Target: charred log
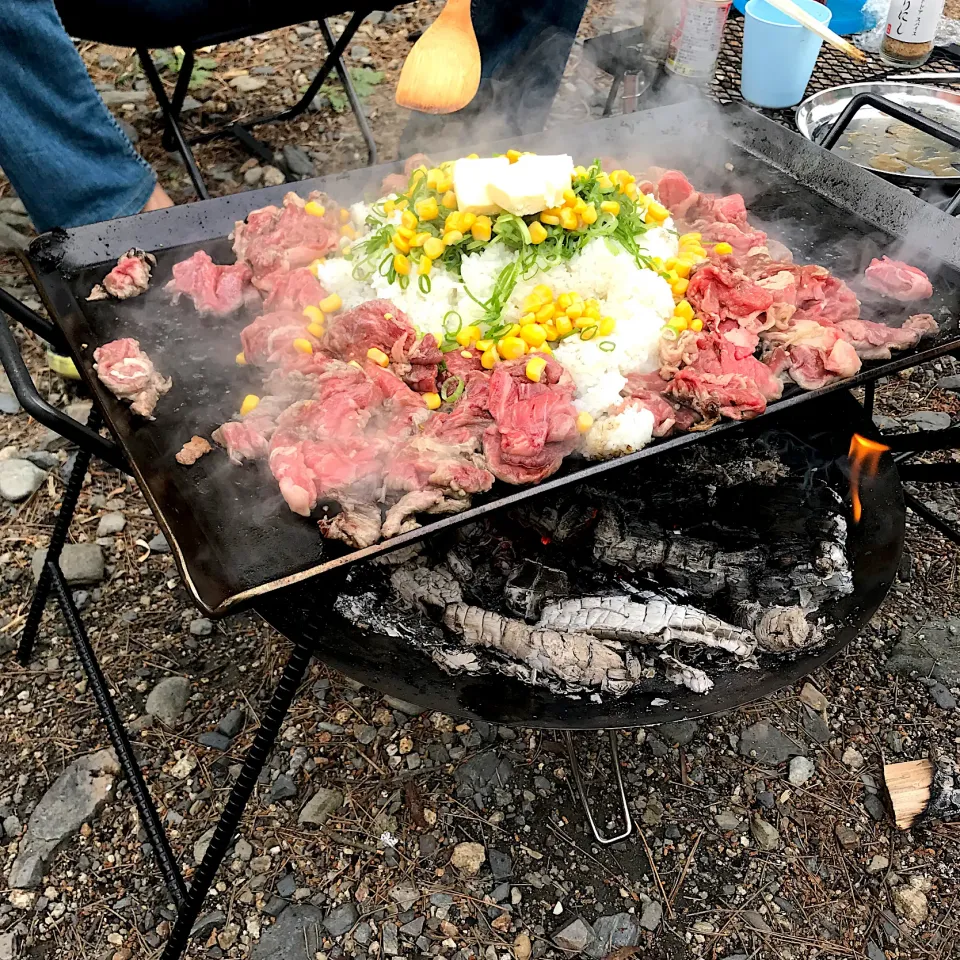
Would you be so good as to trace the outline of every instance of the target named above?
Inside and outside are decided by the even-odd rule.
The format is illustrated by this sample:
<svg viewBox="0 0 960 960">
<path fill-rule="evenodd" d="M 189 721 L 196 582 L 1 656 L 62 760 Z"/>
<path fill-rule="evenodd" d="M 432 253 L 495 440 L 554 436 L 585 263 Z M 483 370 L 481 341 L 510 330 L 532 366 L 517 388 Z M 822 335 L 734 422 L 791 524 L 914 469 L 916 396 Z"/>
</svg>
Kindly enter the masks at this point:
<svg viewBox="0 0 960 960">
<path fill-rule="evenodd" d="M 504 598 L 508 611 L 532 623 L 538 619 L 544 604 L 549 599 L 568 596 L 570 592 L 569 579 L 564 571 L 545 566 L 533 560 L 524 560 L 521 566 L 508 579 L 504 589 Z"/>
<path fill-rule="evenodd" d="M 462 598 L 461 586 L 449 569 L 444 566 L 430 567 L 424 564 L 406 564 L 394 570 L 389 580 L 396 595 L 411 606 L 426 610 L 432 608 L 443 610 L 447 605 L 461 602 Z"/>
<path fill-rule="evenodd" d="M 759 603 L 747 601 L 739 605 L 737 612 L 737 621 L 756 636 L 760 650 L 773 653 L 785 653 L 813 648 L 823 642 L 823 633 L 819 626 L 810 622 L 804 609 L 798 606 L 776 606 L 766 609 Z"/>
<path fill-rule="evenodd" d="M 671 655 L 661 653 L 660 660 L 664 663 L 666 679 L 677 686 L 684 686 L 696 693 L 703 694 L 713 688 L 714 683 L 702 669 L 683 663 Z"/>
</svg>

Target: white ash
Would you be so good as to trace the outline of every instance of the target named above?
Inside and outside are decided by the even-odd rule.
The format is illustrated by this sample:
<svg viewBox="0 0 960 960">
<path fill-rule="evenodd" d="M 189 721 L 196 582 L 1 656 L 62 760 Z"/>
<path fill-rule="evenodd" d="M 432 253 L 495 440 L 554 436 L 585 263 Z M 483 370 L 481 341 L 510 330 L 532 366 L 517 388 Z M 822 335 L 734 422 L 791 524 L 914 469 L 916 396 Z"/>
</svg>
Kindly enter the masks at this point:
<svg viewBox="0 0 960 960">
<path fill-rule="evenodd" d="M 753 632 L 756 637 L 759 648 L 765 652 L 784 653 L 800 650 L 808 650 L 824 643 L 824 634 L 820 626 L 811 622 L 805 609 L 798 606 L 777 606 L 765 609 L 760 603 L 747 601 L 739 605 L 737 618 L 741 625 Z"/>
<path fill-rule="evenodd" d="M 422 564 L 406 564 L 396 568 L 392 573 L 390 579 L 391 585 L 396 594 L 412 607 L 422 606 L 444 608 L 449 604 L 459 603 L 463 599 L 460 583 L 444 565 L 432 568 Z"/>
<path fill-rule="evenodd" d="M 664 663 L 666 676 L 669 681 L 678 686 L 684 686 L 696 693 L 703 694 L 713 688 L 714 683 L 702 669 L 683 663 L 672 656 L 667 654 L 660 654 L 660 660 Z"/>
</svg>

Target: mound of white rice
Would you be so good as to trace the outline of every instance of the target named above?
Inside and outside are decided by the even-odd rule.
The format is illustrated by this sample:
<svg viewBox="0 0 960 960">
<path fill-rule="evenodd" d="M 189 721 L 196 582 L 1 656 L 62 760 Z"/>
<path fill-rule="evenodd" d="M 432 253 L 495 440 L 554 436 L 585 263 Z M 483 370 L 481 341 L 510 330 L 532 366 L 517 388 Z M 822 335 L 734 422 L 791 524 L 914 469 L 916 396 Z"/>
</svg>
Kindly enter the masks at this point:
<svg viewBox="0 0 960 960">
<path fill-rule="evenodd" d="M 549 286 L 557 296 L 568 291 L 600 302 L 601 315 L 613 317 L 617 324 L 612 334 L 586 341 L 573 334 L 555 347 L 555 356 L 569 372 L 577 386 L 575 405 L 597 420 L 583 441 L 587 456 L 612 456 L 640 448 L 649 442 L 654 420 L 648 412 L 631 410 L 612 418 L 607 413 L 623 401 L 620 393 L 630 372 L 651 372 L 657 368 L 660 331 L 673 312 L 674 302 L 669 284 L 654 271 L 638 267 L 633 257 L 612 240 L 594 238 L 573 258 L 519 282 L 505 307 L 502 320 L 518 320 L 524 300 L 539 283 Z M 513 253 L 495 242 L 480 253 L 463 257 L 460 280 L 438 266 L 432 271 L 430 292 L 422 293 L 414 276 L 405 290 L 376 273 L 364 282 L 353 279 L 354 262 L 334 257 L 317 268 L 318 277 L 329 291 L 338 293 L 348 308 L 374 297 L 389 299 L 405 313 L 421 334 L 431 333 L 442 340 L 445 322 L 454 329 L 459 322 L 448 315 L 455 310 L 463 326 L 479 321 L 485 311 L 476 301 L 488 300 L 500 272 L 511 260 Z M 651 229 L 638 240 L 641 251 L 665 260 L 678 254 L 678 238 L 670 219 L 661 227 Z M 353 221 L 360 226 L 368 212 L 362 204 L 352 207 Z"/>
</svg>

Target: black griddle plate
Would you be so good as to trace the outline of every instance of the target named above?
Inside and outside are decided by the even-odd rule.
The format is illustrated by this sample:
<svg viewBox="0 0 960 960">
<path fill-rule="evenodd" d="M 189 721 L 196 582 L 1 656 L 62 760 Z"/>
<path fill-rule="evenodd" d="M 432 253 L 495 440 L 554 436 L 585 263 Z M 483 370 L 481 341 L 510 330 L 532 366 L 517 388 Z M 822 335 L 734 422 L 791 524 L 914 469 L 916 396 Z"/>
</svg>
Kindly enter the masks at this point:
<svg viewBox="0 0 960 960">
<path fill-rule="evenodd" d="M 173 308 L 163 291 L 174 264 L 202 247 L 220 263 L 234 260 L 227 237 L 236 221 L 258 207 L 282 201 L 287 185 L 45 235 L 30 245 L 29 258 L 49 312 L 60 327 L 112 433 L 120 443 L 169 542 L 184 579 L 198 604 L 211 615 L 220 615 L 266 593 L 418 539 L 428 532 L 468 521 L 478 515 L 697 440 L 705 434 L 693 433 L 654 443 L 638 453 L 595 465 L 569 457 L 557 475 L 539 486 L 519 489 L 499 483 L 463 514 L 428 521 L 424 527 L 361 551 L 321 538 L 315 525 L 289 512 L 263 464 L 234 468 L 218 450 L 188 469 L 176 463 L 173 455 L 194 433 L 205 436 L 235 413 L 243 396 L 260 388 L 255 372 L 234 365 L 241 328 L 254 318 L 249 313 L 222 320 L 201 318 L 183 303 Z M 753 222 L 792 248 L 798 261 L 823 263 L 845 279 L 854 280 L 874 256 L 898 253 L 929 273 L 937 293 L 920 308 L 933 313 L 941 325 L 940 336 L 889 362 L 866 363 L 858 377 L 811 393 L 790 388 L 766 415 L 959 349 L 960 225 L 919 200 L 745 108 L 683 104 L 477 148 L 480 153 L 525 146 L 540 153 L 569 152 L 582 164 L 606 155 L 637 171 L 653 165 L 682 168 L 700 190 L 743 193 Z M 92 351 L 102 343 L 124 336 L 136 337 L 175 387 L 158 405 L 154 422 L 141 421 L 102 387 L 92 368 Z M 85 297 L 121 254 L 134 245 L 153 252 L 159 260 L 149 292 L 128 302 L 86 302 Z M 296 185 L 301 195 L 318 188 L 345 204 L 378 196 L 381 177 L 397 168 L 395 164 L 322 178 Z M 873 300 L 861 289 L 865 316 L 898 325 L 913 311 Z M 737 430 L 742 425 L 725 421 L 709 433 Z"/>
</svg>

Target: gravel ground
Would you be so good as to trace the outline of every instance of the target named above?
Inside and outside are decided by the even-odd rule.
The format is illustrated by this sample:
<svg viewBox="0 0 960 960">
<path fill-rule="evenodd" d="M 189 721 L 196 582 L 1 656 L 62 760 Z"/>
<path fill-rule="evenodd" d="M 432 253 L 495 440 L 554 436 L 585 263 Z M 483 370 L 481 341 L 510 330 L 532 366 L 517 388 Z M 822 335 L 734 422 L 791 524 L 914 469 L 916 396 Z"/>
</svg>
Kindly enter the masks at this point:
<svg viewBox="0 0 960 960">
<path fill-rule="evenodd" d="M 906 833 L 893 829 L 878 794 L 881 764 L 950 749 L 959 738 L 960 634 L 956 547 L 911 516 L 900 580 L 867 630 L 831 667 L 772 698 L 708 720 L 618 734 L 622 769 L 638 834 L 605 850 L 593 843 L 571 784 L 563 742 L 557 734 L 466 723 L 379 695 L 317 664 L 312 665 L 199 923 L 188 956 L 298 960 L 424 956 L 496 960 L 639 954 L 648 958 L 956 958 L 960 828 L 944 823 Z M 12 655 L 32 591 L 31 562 L 48 540 L 72 450 L 22 414 L 0 382 L 0 644 L 4 668 L 0 682 L 0 830 L 7 887 L 0 897 L 0 957 L 125 959 L 158 956 L 174 916 L 125 784 L 119 777 L 82 671 L 59 619 L 48 612 L 32 666 L 20 669 Z M 240 615 L 212 624 L 192 609 L 169 552 L 134 482 L 95 461 L 88 475 L 70 537 L 75 595 L 187 877 L 198 861 L 290 647 L 254 616 Z M 216 49 L 216 67 L 192 92 L 212 112 L 247 112 L 290 101 L 308 74 L 319 35 L 306 25 Z M 163 151 L 153 103 L 128 51 L 87 45 L 84 58 L 176 200 L 191 199 L 183 168 Z M 424 2 L 367 25 L 351 51 L 352 65 L 385 72 L 367 104 L 384 156 L 391 156 L 405 118 L 392 104 L 392 83 L 412 33 L 433 15 L 434 5 Z M 957 364 L 949 358 L 889 380 L 879 389 L 877 414 L 887 428 L 918 430 L 960 415 Z M 329 100 L 301 121 L 267 131 L 276 144 L 295 145 L 324 172 L 356 165 L 362 146 L 351 119 L 333 112 Z M 235 192 L 272 176 L 225 142 L 198 152 L 216 193 Z M 615 818 L 603 738 L 584 733 L 575 743 L 601 825 Z M 575 51 L 554 121 L 596 114 L 601 97 Z M 20 332 L 39 389 L 53 403 L 83 417 L 82 395 L 45 369 L 39 345 Z M 39 307 L 15 258 L 0 260 L 0 283 Z M 957 493 L 931 486 L 917 492 L 933 509 L 957 518 Z M 16 198 L 0 189 L 0 221 L 23 231 Z M 583 32 L 594 29 L 606 10 L 596 4 Z M 265 85 L 232 82 L 243 76 L 264 79 Z"/>
</svg>

